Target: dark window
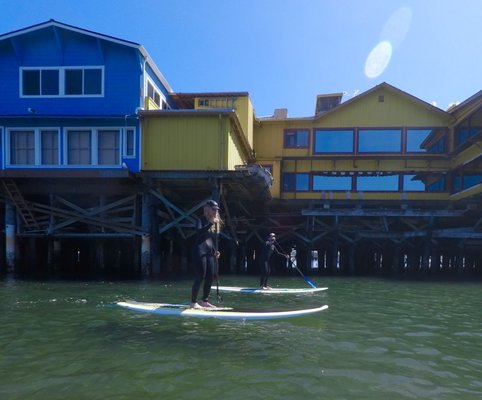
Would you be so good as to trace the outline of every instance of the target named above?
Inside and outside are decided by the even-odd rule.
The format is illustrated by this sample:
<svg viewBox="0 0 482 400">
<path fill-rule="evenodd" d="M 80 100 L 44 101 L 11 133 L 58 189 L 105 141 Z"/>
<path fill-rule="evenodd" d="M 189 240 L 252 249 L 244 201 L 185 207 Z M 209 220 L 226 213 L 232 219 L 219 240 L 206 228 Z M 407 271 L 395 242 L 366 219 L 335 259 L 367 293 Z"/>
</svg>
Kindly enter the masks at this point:
<svg viewBox="0 0 482 400">
<path fill-rule="evenodd" d="M 125 154 L 125 156 L 130 156 L 130 157 L 135 155 L 135 137 L 134 130 L 129 128 L 126 132 Z"/>
<path fill-rule="evenodd" d="M 102 94 L 102 69 L 84 69 L 84 93 L 82 94 L 89 95 L 98 95 Z"/>
<path fill-rule="evenodd" d="M 309 174 L 305 173 L 295 174 L 297 173 L 284 173 L 283 176 L 283 191 L 287 192 L 308 191 L 309 189 Z"/>
<path fill-rule="evenodd" d="M 47 69 L 41 71 L 41 95 L 59 95 L 59 71 L 55 69 Z"/>
<path fill-rule="evenodd" d="M 70 69 L 65 71 L 65 95 L 81 95 L 83 86 L 82 79 L 82 69 Z"/>
<path fill-rule="evenodd" d="M 40 95 L 40 70 L 22 70 L 22 95 Z"/>
<path fill-rule="evenodd" d="M 286 130 L 284 137 L 284 148 L 307 148 L 309 144 L 309 130 Z"/>
</svg>

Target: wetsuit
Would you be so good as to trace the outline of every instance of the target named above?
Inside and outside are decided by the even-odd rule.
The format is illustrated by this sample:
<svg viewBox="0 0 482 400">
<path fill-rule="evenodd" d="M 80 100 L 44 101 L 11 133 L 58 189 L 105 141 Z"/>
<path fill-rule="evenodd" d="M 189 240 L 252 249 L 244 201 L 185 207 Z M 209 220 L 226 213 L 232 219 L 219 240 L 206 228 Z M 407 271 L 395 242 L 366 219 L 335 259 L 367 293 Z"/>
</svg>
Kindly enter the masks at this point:
<svg viewBox="0 0 482 400">
<path fill-rule="evenodd" d="M 217 243 L 217 233 L 210 231 L 210 228 L 214 225 L 203 216 L 197 221 L 196 229 L 197 231 L 197 235 L 193 250 L 193 259 L 195 279 L 192 288 L 191 302 L 196 303 L 199 290 L 204 279 L 203 294 L 202 301 L 207 302 L 210 293 L 211 287 L 216 271 L 216 265 L 217 261 L 215 256 Z"/>
<path fill-rule="evenodd" d="M 270 266 L 269 261 L 271 256 L 276 249 L 275 248 L 274 242 L 266 241 L 261 250 L 259 262 L 260 262 L 260 275 L 261 273 L 260 282 L 260 287 L 267 287 L 267 283 L 270 273 Z"/>
</svg>

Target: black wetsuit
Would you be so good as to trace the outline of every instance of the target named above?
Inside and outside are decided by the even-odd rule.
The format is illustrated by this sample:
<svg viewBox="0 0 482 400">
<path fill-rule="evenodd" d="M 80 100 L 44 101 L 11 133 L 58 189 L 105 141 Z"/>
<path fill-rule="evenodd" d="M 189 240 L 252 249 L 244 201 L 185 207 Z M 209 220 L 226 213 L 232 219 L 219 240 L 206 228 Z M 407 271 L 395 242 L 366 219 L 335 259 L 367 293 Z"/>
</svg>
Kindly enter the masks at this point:
<svg viewBox="0 0 482 400">
<path fill-rule="evenodd" d="M 193 259 L 195 279 L 192 288 L 191 302 L 196 303 L 199 290 L 204 279 L 203 294 L 202 301 L 208 302 L 208 300 L 212 284 L 216 271 L 216 267 L 217 261 L 215 255 L 217 248 L 217 233 L 210 231 L 210 228 L 214 225 L 203 216 L 197 221 L 196 229 L 197 231 L 197 235 L 193 250 Z"/>
<path fill-rule="evenodd" d="M 260 265 L 260 287 L 267 287 L 267 284 L 270 273 L 270 266 L 269 262 L 270 258 L 274 251 L 278 252 L 275 247 L 274 242 L 266 241 L 261 250 L 259 261 Z"/>
</svg>

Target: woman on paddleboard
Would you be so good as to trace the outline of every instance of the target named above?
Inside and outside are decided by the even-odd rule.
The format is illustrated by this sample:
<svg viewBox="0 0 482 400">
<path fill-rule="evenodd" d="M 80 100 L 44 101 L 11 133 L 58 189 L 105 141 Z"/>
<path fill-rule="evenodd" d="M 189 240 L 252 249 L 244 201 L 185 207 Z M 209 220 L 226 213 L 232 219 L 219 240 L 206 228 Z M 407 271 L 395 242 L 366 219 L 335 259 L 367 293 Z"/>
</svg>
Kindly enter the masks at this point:
<svg viewBox="0 0 482 400">
<path fill-rule="evenodd" d="M 289 256 L 278 251 L 275 245 L 276 240 L 276 236 L 274 233 L 270 233 L 261 251 L 259 260 L 260 264 L 260 289 L 271 289 L 268 285 L 268 280 L 270 273 L 271 268 L 270 265 L 270 259 L 274 251 L 275 252 L 284 257 L 289 258 Z"/>
<path fill-rule="evenodd" d="M 217 272 L 218 261 L 220 254 L 218 250 L 218 236 L 222 223 L 219 213 L 219 206 L 217 202 L 213 200 L 208 200 L 204 206 L 203 215 L 197 222 L 196 229 L 197 234 L 193 250 L 193 259 L 195 279 L 192 287 L 191 302 L 191 308 L 211 308 L 216 307 L 208 302 L 211 288 L 214 277 Z M 199 304 L 197 301 L 198 294 L 203 283 L 203 291 L 202 300 Z"/>
</svg>

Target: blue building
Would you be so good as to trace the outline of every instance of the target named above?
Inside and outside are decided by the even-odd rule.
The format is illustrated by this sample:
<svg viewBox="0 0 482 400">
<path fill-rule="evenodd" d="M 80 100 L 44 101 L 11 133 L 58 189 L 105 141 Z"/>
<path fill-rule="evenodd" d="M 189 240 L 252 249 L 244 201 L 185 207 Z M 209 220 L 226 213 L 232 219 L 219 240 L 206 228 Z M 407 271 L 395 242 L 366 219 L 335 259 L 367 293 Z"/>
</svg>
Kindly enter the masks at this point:
<svg viewBox="0 0 482 400">
<path fill-rule="evenodd" d="M 125 176 L 129 172 L 138 172 L 140 168 L 140 125 L 137 114 L 148 101 L 151 108 L 165 109 L 170 108 L 168 95 L 172 90 L 167 82 L 144 48 L 139 44 L 50 20 L 50 21 L 1 35 L 0 41 L 0 131 L 2 138 L 0 157 L 0 169 L 6 171 L 31 169 L 47 171 L 73 169 L 105 176 L 107 170 L 113 176 Z"/>
</svg>

